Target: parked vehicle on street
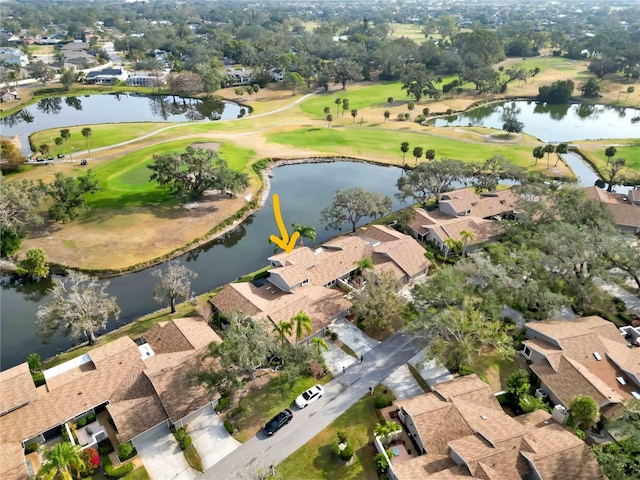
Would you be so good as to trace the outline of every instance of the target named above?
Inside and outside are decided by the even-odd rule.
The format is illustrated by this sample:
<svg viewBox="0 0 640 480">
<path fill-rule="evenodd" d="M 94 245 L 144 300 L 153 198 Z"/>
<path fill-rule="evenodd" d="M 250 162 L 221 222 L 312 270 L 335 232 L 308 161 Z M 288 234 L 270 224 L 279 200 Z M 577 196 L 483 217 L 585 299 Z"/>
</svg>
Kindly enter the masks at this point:
<svg viewBox="0 0 640 480">
<path fill-rule="evenodd" d="M 293 417 L 293 413 L 290 409 L 285 409 L 272 418 L 264 427 L 264 431 L 267 436 L 272 436 L 280 429 L 285 425 L 291 422 Z"/>
<path fill-rule="evenodd" d="M 295 401 L 297 407 L 301 409 L 305 407 L 314 402 L 323 396 L 324 392 L 323 387 L 319 385 L 315 385 L 304 392 L 297 397 Z"/>
</svg>

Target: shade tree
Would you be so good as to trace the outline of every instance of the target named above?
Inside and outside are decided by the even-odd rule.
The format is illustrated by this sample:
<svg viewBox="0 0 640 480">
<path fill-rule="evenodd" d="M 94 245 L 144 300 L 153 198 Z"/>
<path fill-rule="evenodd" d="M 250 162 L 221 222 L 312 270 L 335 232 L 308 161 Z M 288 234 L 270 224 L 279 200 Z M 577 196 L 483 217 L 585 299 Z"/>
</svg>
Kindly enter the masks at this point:
<svg viewBox="0 0 640 480">
<path fill-rule="evenodd" d="M 422 163 L 405 175 L 399 178 L 397 182 L 397 187 L 399 191 L 395 196 L 402 201 L 412 198 L 414 202 L 424 204 L 432 197 L 439 198 L 440 194 L 444 193 L 452 188 L 456 182 L 467 176 L 469 170 L 462 161 L 458 160 L 444 158 L 442 159 Z"/>
<path fill-rule="evenodd" d="M 57 171 L 53 182 L 46 184 L 41 180 L 39 180 L 39 187 L 53 202 L 48 211 L 49 217 L 55 221 L 60 221 L 64 223 L 73 220 L 79 216 L 81 212 L 88 210 L 85 196 L 103 190 L 91 169 L 84 174 L 76 177 L 66 176 Z"/>
<path fill-rule="evenodd" d="M 170 309 L 170 313 L 176 313 L 176 302 L 182 300 L 187 300 L 191 295 L 191 280 L 198 275 L 189 269 L 184 265 L 169 260 L 165 268 L 153 271 L 152 275 L 159 278 L 159 282 L 156 286 L 154 292 L 154 298 L 158 303 L 168 305 Z"/>
<path fill-rule="evenodd" d="M 358 222 L 364 218 L 368 217 L 374 219 L 390 213 L 392 208 L 392 199 L 377 192 L 368 192 L 360 188 L 351 188 L 337 191 L 331 205 L 322 210 L 320 219 L 326 228 L 330 228 L 340 230 L 345 223 L 350 224 L 353 232 L 355 233 Z"/>
<path fill-rule="evenodd" d="M 88 340 L 89 345 L 95 344 L 97 332 L 105 328 L 109 319 L 115 319 L 119 318 L 120 311 L 115 298 L 106 292 L 109 282 L 104 280 L 100 281 L 96 279 L 72 270 L 66 278 L 56 278 L 50 292 L 50 301 L 40 306 L 37 312 L 37 322 L 39 334 L 47 341 L 51 339 L 54 333 L 60 330 L 66 336 L 68 335 L 75 339 L 84 338 Z"/>
</svg>

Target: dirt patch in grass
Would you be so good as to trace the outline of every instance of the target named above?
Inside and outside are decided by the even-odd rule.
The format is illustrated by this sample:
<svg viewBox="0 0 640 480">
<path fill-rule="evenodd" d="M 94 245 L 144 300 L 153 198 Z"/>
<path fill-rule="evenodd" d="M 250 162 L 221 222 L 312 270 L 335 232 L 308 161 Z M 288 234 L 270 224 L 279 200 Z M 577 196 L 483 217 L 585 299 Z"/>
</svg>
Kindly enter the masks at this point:
<svg viewBox="0 0 640 480">
<path fill-rule="evenodd" d="M 242 196 L 231 198 L 219 195 L 212 195 L 197 204 L 171 206 L 143 207 L 116 210 L 98 209 L 89 212 L 86 216 L 62 226 L 57 223 L 47 222 L 34 231 L 23 243 L 22 252 L 35 247 L 46 250 L 50 262 L 91 270 L 119 270 L 166 255 L 198 238 L 203 237 L 212 227 L 221 223 L 246 205 L 247 201 Z"/>
</svg>

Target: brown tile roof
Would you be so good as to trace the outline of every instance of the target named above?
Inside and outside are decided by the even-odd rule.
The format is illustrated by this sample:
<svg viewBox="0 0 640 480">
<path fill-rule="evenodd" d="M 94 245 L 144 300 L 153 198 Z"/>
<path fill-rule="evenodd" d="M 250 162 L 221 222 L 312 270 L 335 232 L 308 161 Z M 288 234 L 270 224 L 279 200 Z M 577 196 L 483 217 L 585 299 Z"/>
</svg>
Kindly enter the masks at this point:
<svg viewBox="0 0 640 480">
<path fill-rule="evenodd" d="M 170 419 L 174 423 L 209 403 L 215 399 L 203 386 L 195 385 L 190 381 L 189 374 L 200 366 L 200 359 L 190 351 L 160 354 L 150 357 L 145 361 L 146 365 L 144 372 L 150 381 Z"/>
<path fill-rule="evenodd" d="M 251 291 L 253 286 L 250 282 L 245 283 L 234 283 L 226 285 L 222 290 L 209 300 L 216 310 L 223 313 L 229 313 L 239 311 L 250 316 L 255 315 L 261 311 L 261 308 L 253 303 L 245 293 L 240 288 Z M 279 293 L 284 293 L 277 289 Z"/>
<path fill-rule="evenodd" d="M 381 245 L 374 247 L 374 252 L 385 255 L 391 260 L 410 277 L 412 277 L 427 270 L 432 263 L 425 257 L 425 249 L 411 237 L 406 236 L 404 238 L 381 244 Z"/>
<path fill-rule="evenodd" d="M 454 398 L 470 401 L 474 401 L 488 407 L 501 411 L 501 407 L 493 394 L 489 385 L 483 381 L 475 374 L 465 376 L 446 382 L 442 382 L 432 386 L 432 390 L 448 401 Z"/>
<path fill-rule="evenodd" d="M 610 193 L 598 187 L 585 187 L 583 190 L 588 197 L 605 203 L 613 217 L 614 223 L 618 226 L 640 228 L 640 208 L 636 205 L 630 204 L 629 196 L 636 202 L 640 201 L 640 190 L 630 190 L 629 195 L 614 193 Z"/>
<path fill-rule="evenodd" d="M 157 425 L 161 422 L 167 420 L 168 416 L 159 398 L 155 395 L 141 397 L 109 404 L 107 409 L 113 420 L 118 430 L 118 441 L 125 442 Z"/>
<path fill-rule="evenodd" d="M 528 329 L 536 331 L 559 341 L 568 338 L 585 335 L 589 333 L 593 330 L 612 325 L 609 321 L 603 319 L 597 316 L 591 316 L 587 317 L 583 317 L 572 320 L 556 319 L 532 322 L 527 322 L 525 325 Z"/>
<path fill-rule="evenodd" d="M 607 205 L 608 208 L 613 216 L 614 223 L 619 226 L 634 228 L 640 228 L 640 206 L 636 205 L 617 205 Z"/>
<path fill-rule="evenodd" d="M 546 360 L 535 362 L 530 365 L 531 369 L 562 404 L 568 406 L 577 395 L 590 395 L 601 406 L 611 402 L 619 402 L 623 399 L 618 393 L 593 374 L 579 362 L 573 360 L 561 354 L 557 369 L 553 368 Z"/>
<path fill-rule="evenodd" d="M 622 342 L 622 343 L 603 338 L 601 340 L 606 349 L 606 354 L 618 367 L 618 368 L 630 373 L 637 378 L 640 378 L 640 348 L 630 348 Z"/>
<path fill-rule="evenodd" d="M 532 463 L 538 472 L 545 472 L 540 478 L 561 478 L 553 472 L 552 465 L 558 467 L 560 461 L 567 463 L 561 468 L 565 475 L 563 479 L 574 478 L 589 480 L 604 478 L 600 468 L 584 443 L 567 429 L 553 421 L 550 414 L 542 410 L 514 418 L 508 416 L 500 408 L 495 409 L 490 405 L 460 399 L 485 388 L 477 384 L 478 378 L 459 377 L 451 381 L 436 385 L 448 394 L 446 401 L 431 393 L 396 403 L 410 414 L 428 454 L 398 465 L 392 464 L 392 468 L 399 480 L 411 480 L 423 478 L 454 478 L 458 475 L 489 480 L 508 480 L 520 478 L 532 472 Z M 453 451 L 465 462 L 455 467 L 444 458 Z M 572 458 L 571 453 L 577 454 L 579 459 Z"/>
<path fill-rule="evenodd" d="M 531 368 L 564 405 L 568 405 L 577 394 L 588 394 L 594 397 L 601 407 L 612 402 L 620 402 L 623 398 L 631 398 L 632 385 L 621 386 L 616 378 L 622 375 L 624 369 L 633 374 L 640 373 L 640 351 L 629 349 L 617 328 L 610 322 L 599 317 L 594 316 L 576 319 L 572 321 L 564 320 L 553 320 L 541 322 L 530 322 L 525 325 L 532 331 L 542 334 L 556 341 L 561 346 L 558 348 L 541 338 L 525 341 L 524 343 L 546 356 L 546 360 L 538 361 L 532 364 Z M 594 356 L 595 351 L 599 354 L 602 360 L 598 361 Z M 616 360 L 625 365 L 627 369 L 618 364 Z"/>
<path fill-rule="evenodd" d="M 440 194 L 439 203 L 448 203 L 457 211 L 466 211 L 471 209 L 474 204 L 478 202 L 480 198 L 473 188 L 466 188 L 447 192 Z"/>
<path fill-rule="evenodd" d="M 114 421 L 118 427 L 121 439 L 138 434 L 166 418 L 167 414 L 151 383 L 144 373 L 146 367 L 137 345 L 128 337 L 124 337 L 95 348 L 88 353 L 91 361 L 47 380 L 59 388 L 40 387 L 37 391 L 37 399 L 0 417 L 0 443 L 20 446 L 20 442 L 29 439 L 95 407 L 111 401 L 110 410 L 114 412 Z M 183 392 L 194 393 L 184 386 L 185 375 L 171 377 L 176 383 L 174 391 L 179 391 L 184 405 L 168 403 L 171 411 L 183 411 L 194 403 L 194 398 L 185 396 Z M 211 334 L 205 334 L 201 326 L 191 320 L 179 322 L 177 331 L 165 325 L 164 333 L 171 334 L 188 331 L 187 336 L 198 330 L 206 338 L 211 338 Z M 184 358 L 199 359 L 199 352 L 192 349 L 184 354 Z M 5 462 L 0 463 L 0 478 L 6 478 Z M 164 395 L 173 388 L 167 381 L 163 380 Z M 160 342 L 166 346 L 172 342 Z"/>
<path fill-rule="evenodd" d="M 153 326 L 149 331 L 145 332 L 144 338 L 156 354 L 185 351 L 190 350 L 199 350 L 206 347 L 213 342 L 220 343 L 221 339 L 213 329 L 211 329 L 201 317 L 176 318 L 170 322 L 163 322 Z"/>
<path fill-rule="evenodd" d="M 481 193 L 481 199 L 471 208 L 471 215 L 472 215 L 482 218 L 492 217 L 517 210 L 517 206 L 520 201 L 520 196 L 511 189 L 506 190 Z"/>
<path fill-rule="evenodd" d="M 25 462 L 24 452 L 22 446 L 19 442 L 0 442 L 0 472 L 3 480 L 24 480 L 28 478 L 28 474 Z"/>
<path fill-rule="evenodd" d="M 26 362 L 11 368 L 0 372 L 0 415 L 18 406 L 33 400 L 37 397 L 36 388 L 32 378 L 28 364 Z"/>
<path fill-rule="evenodd" d="M 371 247 L 361 238 L 357 236 L 343 236 L 334 239 L 313 250 L 306 247 L 295 248 L 290 254 L 280 254 L 270 257 L 269 260 L 279 260 L 284 266 L 270 269 L 270 273 L 280 276 L 291 287 L 307 279 L 313 285 L 324 285 L 356 269 L 355 263 L 371 255 Z"/>
</svg>

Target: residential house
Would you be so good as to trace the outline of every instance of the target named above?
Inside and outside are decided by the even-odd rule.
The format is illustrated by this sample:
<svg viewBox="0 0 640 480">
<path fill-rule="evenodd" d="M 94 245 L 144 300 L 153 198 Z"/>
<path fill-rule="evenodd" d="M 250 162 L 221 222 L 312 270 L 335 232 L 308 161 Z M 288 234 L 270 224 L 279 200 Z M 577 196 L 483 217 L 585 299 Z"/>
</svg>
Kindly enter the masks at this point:
<svg viewBox="0 0 640 480">
<path fill-rule="evenodd" d="M 2 90 L 0 92 L 0 102 L 5 103 L 3 102 L 8 102 L 18 100 L 21 98 L 19 94 L 16 91 Z"/>
<path fill-rule="evenodd" d="M 202 387 L 190 384 L 187 373 L 199 365 L 202 355 L 210 343 L 222 341 L 202 318 L 182 318 L 158 324 L 151 329 L 136 343 L 127 336 L 93 349 L 83 355 L 45 371 L 45 385 L 35 388 L 26 362 L 0 373 L 0 476 L 3 480 L 26 479 L 33 471 L 33 466 L 25 461 L 24 446 L 35 443 L 44 443 L 60 436 L 62 429 L 68 429 L 67 422 L 91 412 L 108 412 L 117 430 L 120 442 L 136 441 L 152 429 L 165 428 L 169 425 L 180 426 L 192 416 L 207 408 L 213 408 L 212 402 L 218 399 Z M 82 448 L 94 445 L 104 437 L 104 431 L 98 423 L 92 430 L 78 429 L 77 436 Z"/>
<path fill-rule="evenodd" d="M 155 87 L 166 84 L 166 76 L 167 76 L 165 71 L 162 71 L 158 73 L 150 72 L 136 72 L 132 74 L 129 74 L 126 80 L 126 86 L 138 86 Z"/>
<path fill-rule="evenodd" d="M 614 193 L 606 191 L 596 186 L 583 188 L 587 196 L 602 202 L 610 212 L 614 222 L 619 229 L 624 232 L 628 232 L 636 234 L 640 234 L 640 188 L 634 188 L 629 190 L 627 194 Z"/>
<path fill-rule="evenodd" d="M 21 67 L 26 67 L 29 63 L 28 56 L 24 52 L 17 48 L 0 47 L 0 62 L 7 65 L 18 65 Z"/>
<path fill-rule="evenodd" d="M 284 82 L 285 76 L 285 72 L 282 70 L 278 68 L 274 68 L 270 70 L 270 76 L 273 81 L 281 83 Z"/>
<path fill-rule="evenodd" d="M 352 302 L 345 298 L 343 289 L 348 292 L 355 288 L 360 288 L 362 280 L 356 275 L 359 260 L 371 258 L 375 272 L 389 271 L 397 278 L 406 282 L 429 269 L 430 263 L 424 256 L 424 250 L 414 239 L 385 226 L 373 225 L 358 230 L 356 235 L 338 237 L 316 247 L 298 247 L 289 253 L 282 253 L 269 257 L 271 267 L 268 277 L 255 283 L 231 283 L 209 301 L 218 314 L 227 314 L 238 311 L 261 320 L 270 328 L 282 321 L 288 321 L 302 309 L 312 318 L 312 335 L 318 333 L 333 320 L 347 314 Z"/>
<path fill-rule="evenodd" d="M 640 398 L 640 348 L 635 339 L 628 341 L 625 337 L 628 332 L 621 332 L 613 323 L 596 316 L 591 316 L 568 320 L 551 320 L 525 323 L 527 340 L 523 342 L 522 355 L 531 362 L 530 368 L 540 381 L 542 390 L 554 404 L 560 404 L 567 408 L 577 395 L 588 395 L 595 399 L 605 417 L 616 416 L 619 411 L 619 404 L 624 400 L 633 397 Z"/>
<path fill-rule="evenodd" d="M 230 85 L 251 85 L 253 82 L 253 70 L 243 68 L 238 70 L 231 66 L 232 67 L 226 67 L 228 81 Z"/>
<path fill-rule="evenodd" d="M 513 216 L 517 209 L 518 195 L 510 189 L 501 191 L 486 192 L 478 194 L 471 187 L 441 194 L 438 204 L 437 209 L 428 211 L 423 208 L 414 207 L 415 215 L 408 227 L 411 235 L 421 241 L 429 241 L 444 251 L 447 249 L 445 242 L 449 237 L 461 241 L 465 241 L 461 232 L 467 231 L 473 234 L 474 238 L 466 240 L 467 250 L 472 250 L 482 243 L 497 240 L 503 233 L 502 226 L 495 220 Z"/>
<path fill-rule="evenodd" d="M 126 81 L 128 76 L 128 72 L 124 69 L 120 68 L 108 68 L 98 71 L 92 71 L 86 75 L 86 81 L 89 83 L 112 84 L 116 81 Z"/>
<path fill-rule="evenodd" d="M 487 384 L 474 374 L 433 385 L 431 392 L 406 400 L 397 402 L 398 416 L 410 433 L 423 454 L 400 463 L 391 459 L 387 475 L 394 480 L 447 479 L 479 478 L 484 479 L 517 479 L 564 480 L 568 479 L 599 480 L 606 478 L 587 445 L 568 429 L 553 420 L 550 414 L 541 410 L 517 417 L 511 417 L 502 410 Z"/>
</svg>

